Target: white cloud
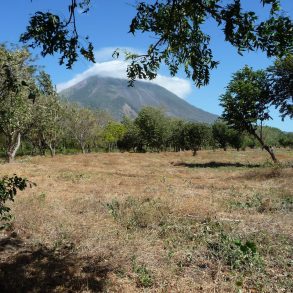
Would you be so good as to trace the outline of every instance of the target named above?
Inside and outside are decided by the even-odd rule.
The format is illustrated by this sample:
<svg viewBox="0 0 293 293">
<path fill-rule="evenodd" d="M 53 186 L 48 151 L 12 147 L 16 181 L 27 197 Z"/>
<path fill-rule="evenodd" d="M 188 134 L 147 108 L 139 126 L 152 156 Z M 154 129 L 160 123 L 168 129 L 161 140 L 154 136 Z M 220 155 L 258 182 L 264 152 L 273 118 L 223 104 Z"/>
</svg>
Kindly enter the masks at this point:
<svg viewBox="0 0 293 293">
<path fill-rule="evenodd" d="M 113 52 L 116 48 L 111 47 L 107 47 L 95 52 L 95 57 L 97 62 L 88 69 L 81 73 L 76 75 L 75 77 L 67 82 L 61 83 L 57 85 L 57 90 L 60 91 L 72 86 L 91 76 L 97 75 L 105 77 L 109 77 L 127 79 L 126 72 L 127 66 L 127 62 L 120 59 L 114 61 L 111 56 Z M 161 86 L 172 92 L 180 97 L 184 99 L 190 94 L 192 89 L 191 82 L 188 80 L 176 77 L 170 77 L 158 74 L 155 80 L 144 82 L 150 82 Z M 122 50 L 127 50 L 133 52 L 139 52 L 132 48 L 122 48 Z"/>
<path fill-rule="evenodd" d="M 76 75 L 74 78 L 68 81 L 63 83 L 57 84 L 57 88 L 58 92 L 74 85 L 91 76 L 98 75 L 106 77 L 122 78 L 126 78 L 126 69 L 127 65 L 126 62 L 121 61 L 117 60 L 113 60 L 113 61 L 102 62 L 100 63 L 96 63 L 88 69 L 81 73 Z"/>
</svg>

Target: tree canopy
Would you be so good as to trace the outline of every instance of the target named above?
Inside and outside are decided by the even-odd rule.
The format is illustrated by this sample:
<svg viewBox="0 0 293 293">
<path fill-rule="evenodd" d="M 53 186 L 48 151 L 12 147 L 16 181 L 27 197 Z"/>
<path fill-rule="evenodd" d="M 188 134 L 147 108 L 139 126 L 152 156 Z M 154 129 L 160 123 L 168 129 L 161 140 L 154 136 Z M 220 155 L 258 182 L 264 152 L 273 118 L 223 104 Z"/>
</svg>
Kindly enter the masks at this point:
<svg viewBox="0 0 293 293">
<path fill-rule="evenodd" d="M 270 98 L 271 104 L 278 108 L 280 112 L 283 119 L 287 116 L 293 119 L 293 54 L 284 57 L 275 61 L 274 65 L 268 68 L 268 76 L 270 83 Z"/>
<path fill-rule="evenodd" d="M 4 134 L 6 142 L 6 155 L 8 161 L 12 161 L 20 145 L 21 135 L 30 127 L 31 119 L 31 113 L 32 105 L 31 100 L 27 97 L 31 97 L 33 92 L 36 92 L 36 87 L 33 76 L 34 68 L 30 62 L 30 53 L 25 49 L 9 50 L 4 46 L 0 46 L 0 132 Z"/>
<path fill-rule="evenodd" d="M 217 25 L 217 29 L 223 31 L 225 40 L 237 49 L 239 53 L 260 49 L 266 53 L 268 57 L 274 56 L 281 57 L 293 52 L 293 25 L 291 19 L 282 12 L 279 0 L 260 0 L 260 5 L 269 6 L 270 10 L 268 17 L 258 15 L 255 11 L 244 8 L 244 1 L 236 0 L 223 1 L 219 0 L 208 1 L 204 0 L 158 0 L 154 1 L 141 1 L 136 4 L 136 14 L 130 24 L 129 32 L 134 34 L 138 32 L 152 34 L 154 40 L 149 46 L 147 52 L 141 55 L 130 53 L 126 53 L 126 59 L 130 62 L 127 72 L 131 85 L 136 78 L 143 79 L 154 79 L 162 62 L 166 64 L 173 76 L 182 66 L 188 78 L 190 76 L 197 86 L 207 85 L 210 78 L 210 71 L 218 65 L 219 61 L 214 59 L 214 55 L 210 44 L 211 36 L 205 32 L 204 24 L 208 21 Z M 48 12 L 37 11 L 31 18 L 26 30 L 21 36 L 20 40 L 32 47 L 40 47 L 42 56 L 50 54 L 61 53 L 60 64 L 65 64 L 69 69 L 81 54 L 87 59 L 94 62 L 94 48 L 88 37 L 81 38 L 78 32 L 78 26 L 75 15 L 77 9 L 86 14 L 91 8 L 92 0 L 68 0 L 68 7 L 69 13 L 68 17 L 63 18 L 59 15 Z M 116 52 L 116 57 L 120 52 Z"/>
<path fill-rule="evenodd" d="M 263 121 L 271 119 L 269 112 L 269 104 L 270 88 L 265 71 L 261 70 L 253 71 L 253 69 L 247 66 L 235 73 L 227 87 L 226 93 L 221 96 L 221 105 L 224 109 L 222 116 L 229 126 L 240 132 L 246 132 L 254 136 L 262 146 L 265 149 L 269 152 L 273 160 L 276 161 L 274 154 L 269 147 L 264 142 L 261 135 L 257 134 L 258 125 L 262 125 Z"/>
</svg>

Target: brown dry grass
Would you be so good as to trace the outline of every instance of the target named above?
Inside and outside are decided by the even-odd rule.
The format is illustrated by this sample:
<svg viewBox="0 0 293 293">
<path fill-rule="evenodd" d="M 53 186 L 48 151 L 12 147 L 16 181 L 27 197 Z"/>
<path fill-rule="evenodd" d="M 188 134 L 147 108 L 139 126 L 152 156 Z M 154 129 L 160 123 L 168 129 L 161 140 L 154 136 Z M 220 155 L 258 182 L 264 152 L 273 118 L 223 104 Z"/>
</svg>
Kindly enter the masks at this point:
<svg viewBox="0 0 293 293">
<path fill-rule="evenodd" d="M 193 158 L 190 153 L 153 153 L 143 154 L 123 153 L 75 155 L 59 155 L 54 158 L 44 157 L 25 157 L 10 165 L 0 165 L 0 175 L 16 173 L 34 182 L 38 185 L 19 194 L 12 206 L 15 217 L 12 236 L 7 231 L 0 242 L 1 265 L 0 270 L 0 291 L 15 292 L 182 292 L 237 292 L 241 287 L 244 292 L 289 292 L 292 281 L 292 242 L 293 152 L 279 149 L 276 154 L 284 166 L 273 167 L 268 163 L 266 153 L 257 150 L 243 152 L 203 151 Z M 220 254 L 214 247 L 218 245 L 223 233 L 234 239 L 250 240 L 256 243 L 263 266 L 254 268 L 234 268 L 223 255 L 229 252 L 229 244 L 223 241 Z"/>
</svg>

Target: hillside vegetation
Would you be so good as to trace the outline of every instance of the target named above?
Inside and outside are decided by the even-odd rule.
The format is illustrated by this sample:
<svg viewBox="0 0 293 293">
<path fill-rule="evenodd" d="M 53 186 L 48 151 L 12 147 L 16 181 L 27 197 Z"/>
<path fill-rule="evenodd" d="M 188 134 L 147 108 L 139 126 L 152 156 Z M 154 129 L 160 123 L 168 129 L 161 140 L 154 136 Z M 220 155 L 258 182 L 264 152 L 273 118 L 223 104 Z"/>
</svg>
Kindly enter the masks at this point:
<svg viewBox="0 0 293 293">
<path fill-rule="evenodd" d="M 36 156 L 19 158 L 14 164 L 0 165 L 0 173 L 10 175 L 15 173 L 34 182 L 38 185 L 17 195 L 17 200 L 11 205 L 15 220 L 9 228 L 2 232 L 0 242 L 0 292 L 249 292 L 288 292 L 292 289 L 293 221 L 292 214 L 293 208 L 292 151 L 279 149 L 275 151 L 281 163 L 273 165 L 267 160 L 267 155 L 262 150 L 232 151 L 200 151 L 196 157 L 191 157 L 191 152 L 153 153 L 108 153 L 69 155 L 58 155 L 53 158 Z"/>
</svg>

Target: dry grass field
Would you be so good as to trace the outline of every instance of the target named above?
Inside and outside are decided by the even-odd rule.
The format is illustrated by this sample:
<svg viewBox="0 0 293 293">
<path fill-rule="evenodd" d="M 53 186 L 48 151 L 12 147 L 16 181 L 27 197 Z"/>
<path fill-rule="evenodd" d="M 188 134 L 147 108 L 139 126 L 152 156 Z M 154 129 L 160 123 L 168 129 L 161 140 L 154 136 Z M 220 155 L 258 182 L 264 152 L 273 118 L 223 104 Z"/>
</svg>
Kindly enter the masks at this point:
<svg viewBox="0 0 293 293">
<path fill-rule="evenodd" d="M 15 219 L 10 230 L 1 232 L 0 245 L 0 292 L 293 292 L 293 152 L 288 150 L 275 151 L 282 164 L 272 167 L 265 152 L 253 150 L 239 152 L 231 151 L 200 151 L 196 157 L 192 157 L 190 152 L 174 153 L 149 153 L 145 154 L 123 153 L 72 155 L 59 155 L 54 158 L 46 157 L 21 157 L 14 164 L 0 164 L 0 175 L 16 173 L 34 182 L 38 185 L 17 194 L 15 202 L 11 204 Z"/>
</svg>

